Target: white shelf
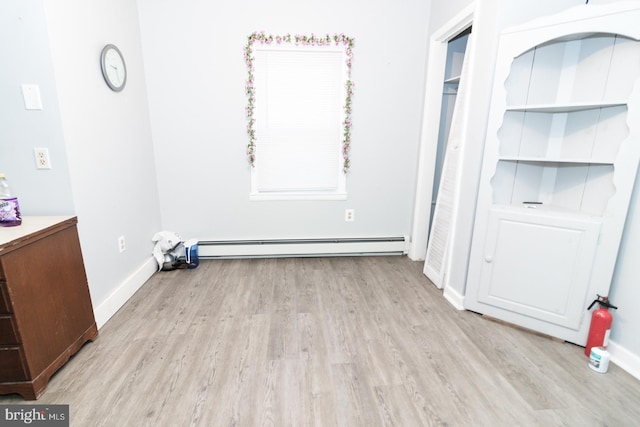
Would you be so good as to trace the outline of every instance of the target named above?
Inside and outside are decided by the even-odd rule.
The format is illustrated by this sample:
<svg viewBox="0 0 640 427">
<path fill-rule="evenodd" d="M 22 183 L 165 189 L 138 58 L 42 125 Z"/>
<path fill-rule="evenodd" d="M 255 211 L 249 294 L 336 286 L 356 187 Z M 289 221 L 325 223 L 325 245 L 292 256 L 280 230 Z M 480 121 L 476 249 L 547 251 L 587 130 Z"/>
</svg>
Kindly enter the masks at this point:
<svg viewBox="0 0 640 427">
<path fill-rule="evenodd" d="M 613 164 L 617 158 L 621 144 L 629 135 L 627 116 L 628 110 L 626 105 L 607 103 L 608 108 L 595 108 L 567 111 L 567 105 L 563 105 L 564 113 L 551 112 L 550 108 L 525 111 L 508 110 L 505 114 L 498 135 L 500 142 L 500 157 L 506 159 L 545 160 L 572 163 Z M 606 104 L 600 103 L 591 104 L 587 106 L 601 106 Z M 586 104 L 580 104 L 583 108 Z"/>
<path fill-rule="evenodd" d="M 505 156 L 501 156 L 498 160 L 505 161 L 520 162 L 543 163 L 569 164 L 584 165 L 612 165 L 616 162 L 612 159 L 600 159 L 602 160 L 595 159 L 573 158 L 558 158 L 536 157 Z"/>
<path fill-rule="evenodd" d="M 593 223 L 602 223 L 602 217 L 598 215 L 594 215 L 583 213 L 557 205 L 549 204 L 523 204 L 505 205 L 494 205 L 491 210 L 497 212 L 514 213 L 512 212 L 530 214 L 532 215 L 575 220 L 592 222 Z"/>
<path fill-rule="evenodd" d="M 529 162 L 520 160 L 500 160 L 497 164 L 492 182 L 493 192 L 493 203 L 497 205 L 519 205 L 527 201 L 537 201 L 552 205 L 559 206 L 576 213 L 595 215 L 603 215 L 610 199 L 615 193 L 615 187 L 613 183 L 614 164 L 605 163 L 581 163 L 538 161 Z"/>
<path fill-rule="evenodd" d="M 589 103 L 541 104 L 507 106 L 506 111 L 530 112 L 553 113 L 562 113 L 583 111 L 601 108 L 617 107 L 626 105 L 626 101 L 616 101 L 612 102 L 597 102 Z"/>
<path fill-rule="evenodd" d="M 458 84 L 460 81 L 461 76 L 457 75 L 459 76 L 455 76 L 448 79 L 444 80 L 444 84 Z"/>
</svg>

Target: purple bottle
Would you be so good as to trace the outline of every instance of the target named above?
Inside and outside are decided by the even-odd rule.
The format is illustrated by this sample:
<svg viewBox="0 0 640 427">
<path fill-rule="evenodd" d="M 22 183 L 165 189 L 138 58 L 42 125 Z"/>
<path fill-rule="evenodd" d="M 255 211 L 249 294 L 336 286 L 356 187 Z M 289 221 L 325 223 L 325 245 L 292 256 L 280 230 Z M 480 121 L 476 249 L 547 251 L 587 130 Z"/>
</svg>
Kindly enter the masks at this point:
<svg viewBox="0 0 640 427">
<path fill-rule="evenodd" d="M 13 194 L 5 177 L 4 173 L 0 173 L 0 225 L 6 227 L 21 225 L 22 221 L 17 197 Z"/>
</svg>

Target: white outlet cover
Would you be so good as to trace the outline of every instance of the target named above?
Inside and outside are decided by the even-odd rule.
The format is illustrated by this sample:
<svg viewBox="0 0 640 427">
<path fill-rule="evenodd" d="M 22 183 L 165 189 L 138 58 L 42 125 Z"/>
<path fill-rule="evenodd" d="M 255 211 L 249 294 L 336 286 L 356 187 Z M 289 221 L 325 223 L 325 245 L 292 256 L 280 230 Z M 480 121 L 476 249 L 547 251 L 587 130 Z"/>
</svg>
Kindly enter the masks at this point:
<svg viewBox="0 0 640 427">
<path fill-rule="evenodd" d="M 48 148 L 38 148 L 34 148 L 34 155 L 36 163 L 36 169 L 51 169 L 51 164 L 49 156 Z"/>
<path fill-rule="evenodd" d="M 346 209 L 345 212 L 345 221 L 349 222 L 353 222 L 355 219 L 355 210 L 353 209 Z"/>
</svg>

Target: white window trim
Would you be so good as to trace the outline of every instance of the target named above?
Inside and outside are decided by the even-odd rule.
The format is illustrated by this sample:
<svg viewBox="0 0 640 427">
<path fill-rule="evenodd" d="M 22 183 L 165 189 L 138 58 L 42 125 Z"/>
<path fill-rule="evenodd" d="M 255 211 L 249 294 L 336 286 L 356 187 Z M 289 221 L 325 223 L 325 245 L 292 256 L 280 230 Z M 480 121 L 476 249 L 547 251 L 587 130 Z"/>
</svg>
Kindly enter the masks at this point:
<svg viewBox="0 0 640 427">
<path fill-rule="evenodd" d="M 347 200 L 346 174 L 343 170 L 342 152 L 343 146 L 342 133 L 336 144 L 336 155 L 338 160 L 336 172 L 338 179 L 336 188 L 329 190 L 306 190 L 290 191 L 286 190 L 278 191 L 258 191 L 258 183 L 260 168 L 260 134 L 256 131 L 257 135 L 256 150 L 256 164 L 251 169 L 251 188 L 249 196 L 249 201 L 324 200 Z M 342 57 L 341 99 L 345 101 L 347 94 L 346 84 L 349 79 L 349 70 L 346 65 L 347 57 L 344 47 L 332 45 L 324 46 L 316 46 L 285 44 L 271 44 L 267 45 L 254 45 L 254 51 L 316 51 L 320 50 L 339 53 Z M 342 130 L 346 116 L 343 104 L 339 108 L 339 125 Z M 257 88 L 257 98 L 260 98 L 259 88 Z"/>
</svg>

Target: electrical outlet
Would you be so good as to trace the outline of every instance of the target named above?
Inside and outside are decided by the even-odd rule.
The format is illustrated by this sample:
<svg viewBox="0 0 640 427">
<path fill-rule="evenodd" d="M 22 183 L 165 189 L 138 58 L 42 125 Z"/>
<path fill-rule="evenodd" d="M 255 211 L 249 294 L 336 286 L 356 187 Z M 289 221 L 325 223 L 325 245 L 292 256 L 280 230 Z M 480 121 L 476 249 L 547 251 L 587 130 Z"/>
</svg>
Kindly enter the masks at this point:
<svg viewBox="0 0 640 427">
<path fill-rule="evenodd" d="M 353 209 L 346 209 L 345 212 L 345 221 L 348 222 L 353 222 L 355 219 L 355 210 Z"/>
<path fill-rule="evenodd" d="M 48 149 L 46 148 L 34 148 L 34 152 L 36 164 L 37 169 L 51 169 L 51 164 L 49 156 Z"/>
<path fill-rule="evenodd" d="M 125 237 L 124 236 L 120 236 L 118 239 L 118 245 L 120 254 L 121 253 L 125 251 L 126 249 Z"/>
</svg>

